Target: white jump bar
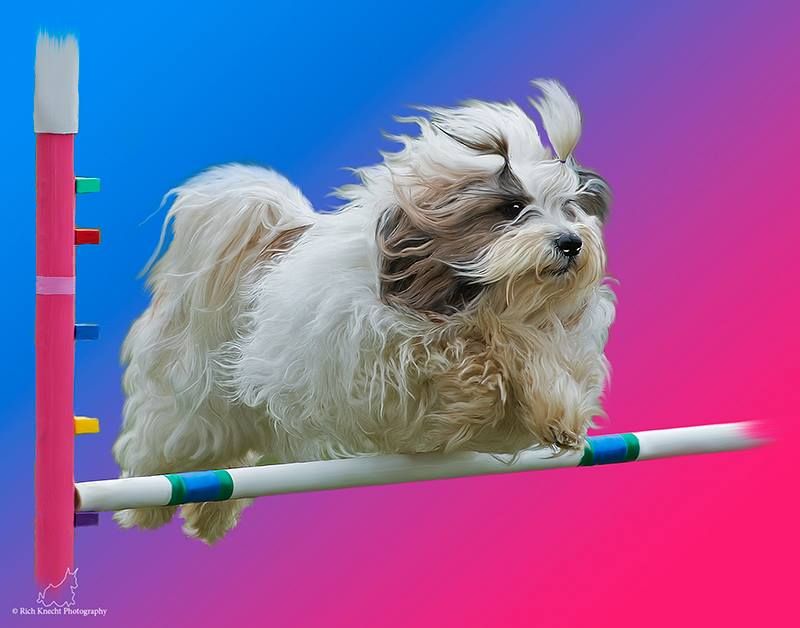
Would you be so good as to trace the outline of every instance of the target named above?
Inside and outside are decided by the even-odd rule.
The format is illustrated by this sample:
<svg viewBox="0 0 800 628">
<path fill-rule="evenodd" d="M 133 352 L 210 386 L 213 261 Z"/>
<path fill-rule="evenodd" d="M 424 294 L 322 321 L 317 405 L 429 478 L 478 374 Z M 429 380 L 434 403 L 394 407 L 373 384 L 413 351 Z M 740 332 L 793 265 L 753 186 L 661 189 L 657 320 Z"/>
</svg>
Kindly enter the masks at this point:
<svg viewBox="0 0 800 628">
<path fill-rule="evenodd" d="M 687 455 L 739 450 L 757 446 L 767 441 L 757 423 L 741 422 L 588 437 L 583 450 L 567 450 L 556 452 L 549 448 L 525 450 L 515 457 L 466 452 L 445 454 L 380 455 L 322 461 L 308 462 L 84 482 L 76 484 L 76 510 L 80 512 L 95 511 L 110 511 L 282 494 L 462 477 L 636 461 Z"/>
</svg>

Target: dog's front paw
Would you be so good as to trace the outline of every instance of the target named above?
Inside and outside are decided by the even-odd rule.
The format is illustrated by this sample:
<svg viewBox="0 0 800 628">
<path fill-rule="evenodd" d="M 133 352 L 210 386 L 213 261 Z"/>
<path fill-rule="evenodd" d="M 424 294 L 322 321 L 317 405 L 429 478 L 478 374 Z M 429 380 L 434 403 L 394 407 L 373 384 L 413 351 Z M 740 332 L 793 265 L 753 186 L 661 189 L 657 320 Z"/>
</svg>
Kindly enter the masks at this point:
<svg viewBox="0 0 800 628">
<path fill-rule="evenodd" d="M 576 432 L 567 428 L 559 424 L 548 425 L 545 433 L 542 445 L 549 446 L 562 450 L 581 450 L 584 444 L 585 434 Z"/>
</svg>

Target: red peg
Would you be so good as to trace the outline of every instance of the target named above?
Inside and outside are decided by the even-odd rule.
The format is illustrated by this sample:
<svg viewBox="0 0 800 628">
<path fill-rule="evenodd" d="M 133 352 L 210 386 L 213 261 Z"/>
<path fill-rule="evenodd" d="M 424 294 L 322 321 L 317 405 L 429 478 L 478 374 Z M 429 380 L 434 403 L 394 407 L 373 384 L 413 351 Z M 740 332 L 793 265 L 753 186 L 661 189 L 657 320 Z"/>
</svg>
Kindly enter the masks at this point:
<svg viewBox="0 0 800 628">
<path fill-rule="evenodd" d="M 75 245 L 94 244 L 100 244 L 100 229 L 82 228 L 75 228 Z"/>
</svg>

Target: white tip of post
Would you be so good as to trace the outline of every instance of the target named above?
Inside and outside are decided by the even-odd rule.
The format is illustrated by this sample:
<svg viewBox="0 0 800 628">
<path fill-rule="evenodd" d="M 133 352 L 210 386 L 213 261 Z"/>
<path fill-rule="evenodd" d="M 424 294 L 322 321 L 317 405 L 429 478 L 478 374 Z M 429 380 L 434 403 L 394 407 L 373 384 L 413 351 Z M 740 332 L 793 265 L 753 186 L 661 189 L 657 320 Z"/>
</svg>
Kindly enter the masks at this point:
<svg viewBox="0 0 800 628">
<path fill-rule="evenodd" d="M 71 35 L 61 38 L 54 37 L 42 32 L 37 40 L 35 68 L 34 121 L 34 132 L 39 133 L 74 134 L 78 132 L 78 74 L 79 60 L 77 39 Z"/>
</svg>

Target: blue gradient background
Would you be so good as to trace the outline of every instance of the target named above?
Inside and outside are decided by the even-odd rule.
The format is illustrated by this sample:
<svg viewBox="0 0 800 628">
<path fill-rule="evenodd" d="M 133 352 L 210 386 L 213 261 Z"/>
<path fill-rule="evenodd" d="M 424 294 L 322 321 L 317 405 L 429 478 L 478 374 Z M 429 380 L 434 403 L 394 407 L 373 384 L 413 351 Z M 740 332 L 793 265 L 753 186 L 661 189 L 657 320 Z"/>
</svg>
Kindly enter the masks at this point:
<svg viewBox="0 0 800 628">
<path fill-rule="evenodd" d="M 81 129 L 76 149 L 78 174 L 102 177 L 103 193 L 78 199 L 79 225 L 103 227 L 103 245 L 79 250 L 77 320 L 102 324 L 102 341 L 78 346 L 75 412 L 102 417 L 102 434 L 77 440 L 76 477 L 81 480 L 116 476 L 110 449 L 121 419 L 119 348 L 127 328 L 148 301 L 137 274 L 154 248 L 163 213 L 147 221 L 167 189 L 209 165 L 232 160 L 268 163 L 297 183 L 320 209 L 332 206 L 328 191 L 350 179 L 342 167 L 372 163 L 387 144 L 378 131 L 398 129 L 391 117 L 415 103 L 451 104 L 468 97 L 525 102 L 530 78 L 556 76 L 575 94 L 584 109 L 585 131 L 578 157 L 611 179 L 618 203 L 607 233 L 612 272 L 619 280 L 620 313 L 608 348 L 615 374 L 607 403 L 613 432 L 767 416 L 780 438 L 762 451 L 604 469 L 465 480 L 270 498 L 249 509 L 237 531 L 212 549 L 183 539 L 175 524 L 154 533 L 120 531 L 106 518 L 99 528 L 76 531 L 81 607 L 106 606 L 110 625 L 366 625 L 671 625 L 784 625 L 795 612 L 797 477 L 791 440 L 797 437 L 799 325 L 796 168 L 800 90 L 797 69 L 798 9 L 790 2 L 612 2 L 407 2 L 387 4 L 245 3 L 37 3 L 31 8 L 6 10 L 0 32 L 1 119 L 5 121 L 1 155 L 6 238 L 0 252 L 5 271 L 2 447 L 3 498 L 0 625 L 36 621 L 10 615 L 10 608 L 35 603 L 32 575 L 34 212 L 32 108 L 34 42 L 38 27 L 78 32 L 81 46 Z"/>
</svg>

